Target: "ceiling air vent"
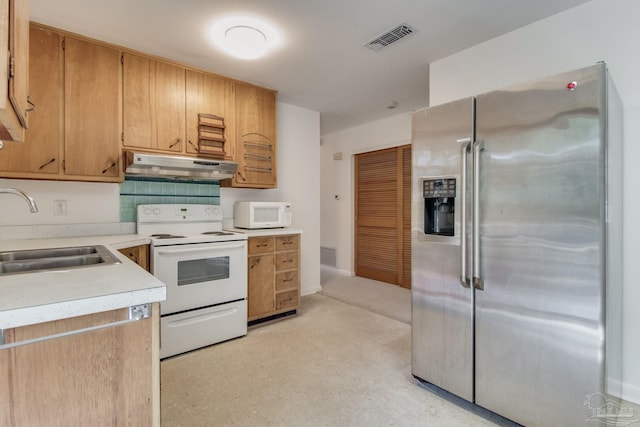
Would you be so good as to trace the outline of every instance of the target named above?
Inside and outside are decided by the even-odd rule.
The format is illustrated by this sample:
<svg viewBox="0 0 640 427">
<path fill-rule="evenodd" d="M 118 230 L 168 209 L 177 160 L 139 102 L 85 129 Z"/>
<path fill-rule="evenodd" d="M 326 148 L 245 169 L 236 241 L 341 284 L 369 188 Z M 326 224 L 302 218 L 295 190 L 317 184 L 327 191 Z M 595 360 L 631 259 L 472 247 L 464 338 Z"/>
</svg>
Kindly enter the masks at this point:
<svg viewBox="0 0 640 427">
<path fill-rule="evenodd" d="M 415 28 L 403 23 L 398 25 L 373 39 L 363 45 L 364 46 L 376 52 L 378 52 L 382 49 L 400 40 L 417 32 Z"/>
</svg>

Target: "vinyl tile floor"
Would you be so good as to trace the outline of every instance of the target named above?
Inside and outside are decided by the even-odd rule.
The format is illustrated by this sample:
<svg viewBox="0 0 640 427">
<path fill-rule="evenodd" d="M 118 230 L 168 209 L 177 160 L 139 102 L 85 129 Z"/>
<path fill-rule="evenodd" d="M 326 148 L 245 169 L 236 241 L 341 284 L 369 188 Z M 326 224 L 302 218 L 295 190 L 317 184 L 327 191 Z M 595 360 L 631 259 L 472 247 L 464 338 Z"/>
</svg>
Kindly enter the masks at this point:
<svg viewBox="0 0 640 427">
<path fill-rule="evenodd" d="M 303 297 L 298 314 L 250 327 L 246 336 L 164 360 L 161 364 L 161 426 L 368 426 L 484 426 L 495 425 L 492 421 L 455 404 L 424 388 L 411 376 L 410 325 L 319 294 Z"/>
</svg>

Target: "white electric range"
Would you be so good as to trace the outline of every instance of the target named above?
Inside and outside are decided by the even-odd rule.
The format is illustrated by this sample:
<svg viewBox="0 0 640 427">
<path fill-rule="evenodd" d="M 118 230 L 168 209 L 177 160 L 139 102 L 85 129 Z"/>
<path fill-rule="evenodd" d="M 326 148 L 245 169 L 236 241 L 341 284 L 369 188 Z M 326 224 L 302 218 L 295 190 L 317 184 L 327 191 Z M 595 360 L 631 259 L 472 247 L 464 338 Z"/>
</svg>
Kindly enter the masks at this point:
<svg viewBox="0 0 640 427">
<path fill-rule="evenodd" d="M 156 204 L 137 206 L 137 233 L 151 237 L 151 273 L 167 285 L 167 300 L 161 303 L 161 340 L 160 357 L 165 358 L 247 334 L 247 236 L 242 233 L 222 231 L 222 210 L 220 206 L 195 204 Z"/>
</svg>

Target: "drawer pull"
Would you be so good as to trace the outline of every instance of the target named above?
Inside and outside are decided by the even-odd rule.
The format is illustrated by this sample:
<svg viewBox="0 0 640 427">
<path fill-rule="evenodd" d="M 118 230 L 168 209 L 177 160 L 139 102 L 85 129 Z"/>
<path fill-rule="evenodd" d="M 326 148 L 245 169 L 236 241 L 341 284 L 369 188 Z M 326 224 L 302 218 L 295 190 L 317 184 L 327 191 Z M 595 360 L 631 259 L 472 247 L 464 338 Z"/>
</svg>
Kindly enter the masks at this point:
<svg viewBox="0 0 640 427">
<path fill-rule="evenodd" d="M 266 247 L 269 245 L 267 244 L 260 244 L 256 245 L 256 247 Z"/>
</svg>

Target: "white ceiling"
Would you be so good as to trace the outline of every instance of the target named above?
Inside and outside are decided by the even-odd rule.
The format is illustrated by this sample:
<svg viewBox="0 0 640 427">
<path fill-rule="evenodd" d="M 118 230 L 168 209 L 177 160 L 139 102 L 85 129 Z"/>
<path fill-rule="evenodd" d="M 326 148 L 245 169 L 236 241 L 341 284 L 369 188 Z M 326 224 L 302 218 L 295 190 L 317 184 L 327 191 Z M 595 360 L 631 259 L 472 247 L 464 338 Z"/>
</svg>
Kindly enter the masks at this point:
<svg viewBox="0 0 640 427">
<path fill-rule="evenodd" d="M 321 134 L 327 134 L 360 124 L 428 106 L 428 65 L 433 61 L 588 1 L 582 0 L 207 0 L 30 0 L 31 20 L 91 37 L 177 61 L 217 73 L 278 90 L 278 100 L 321 113 Z M 227 56 L 210 44 L 206 35 L 207 26 L 216 19 L 233 14 L 242 14 L 262 18 L 282 32 L 281 47 L 262 59 L 246 61 Z M 361 45 L 400 23 L 405 23 L 415 28 L 418 32 L 376 53 Z M 385 108 L 393 101 L 399 102 L 395 110 Z"/>
</svg>

